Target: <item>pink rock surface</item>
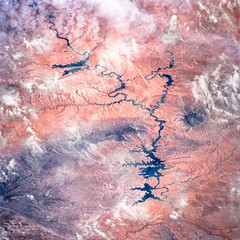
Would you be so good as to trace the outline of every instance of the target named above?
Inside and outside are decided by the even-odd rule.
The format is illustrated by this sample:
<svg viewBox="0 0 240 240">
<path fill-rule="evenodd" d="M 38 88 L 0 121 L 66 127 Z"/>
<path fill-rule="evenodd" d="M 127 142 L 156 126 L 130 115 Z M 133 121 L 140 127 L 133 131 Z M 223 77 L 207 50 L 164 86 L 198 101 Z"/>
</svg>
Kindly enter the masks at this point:
<svg viewBox="0 0 240 240">
<path fill-rule="evenodd" d="M 236 240 L 240 239 L 240 209 L 239 122 L 240 116 L 239 39 L 239 10 L 240 4 L 238 0 L 198 1 L 110 0 L 12 1 L 2 0 L 0 4 L 1 39 L 0 48 L 1 65 L 0 70 L 0 146 L 1 150 L 0 233 L 1 239 L 94 240 L 106 239 L 127 240 L 193 240 Z"/>
</svg>

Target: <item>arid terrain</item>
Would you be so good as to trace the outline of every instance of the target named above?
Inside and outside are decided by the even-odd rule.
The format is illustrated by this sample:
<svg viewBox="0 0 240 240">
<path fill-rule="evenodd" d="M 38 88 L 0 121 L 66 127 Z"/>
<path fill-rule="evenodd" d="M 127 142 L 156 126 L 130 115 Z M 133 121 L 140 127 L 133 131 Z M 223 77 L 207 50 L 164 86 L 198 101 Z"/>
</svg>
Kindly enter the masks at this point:
<svg viewBox="0 0 240 240">
<path fill-rule="evenodd" d="M 18 0 L 1 0 L 0 5 L 0 180 L 0 237 L 4 240 L 102 240 L 107 239 L 132 240 L 240 240 L 240 79 L 239 75 L 240 0 L 160 0 Z"/>
</svg>

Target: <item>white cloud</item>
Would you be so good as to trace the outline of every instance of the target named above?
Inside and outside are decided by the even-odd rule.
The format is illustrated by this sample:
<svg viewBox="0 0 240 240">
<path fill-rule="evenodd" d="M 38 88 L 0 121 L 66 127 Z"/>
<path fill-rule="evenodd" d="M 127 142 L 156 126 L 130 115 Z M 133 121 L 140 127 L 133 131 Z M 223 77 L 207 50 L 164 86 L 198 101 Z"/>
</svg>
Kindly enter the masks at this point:
<svg viewBox="0 0 240 240">
<path fill-rule="evenodd" d="M 125 42 L 121 40 L 117 40 L 108 44 L 106 50 L 101 53 L 100 57 L 101 61 L 100 64 L 107 65 L 105 64 L 110 64 L 112 65 L 119 70 L 126 64 L 130 65 L 131 63 L 132 58 L 138 53 L 138 46 L 134 39 L 132 39 L 127 42 Z"/>
<path fill-rule="evenodd" d="M 174 219 L 172 220 L 177 220 L 179 218 L 179 214 L 175 211 L 173 211 L 171 215 L 170 213 L 170 218 Z"/>
<path fill-rule="evenodd" d="M 112 219 L 107 219 L 105 222 L 105 224 L 112 227 L 113 228 L 117 227 L 116 226 L 111 220 Z"/>
<path fill-rule="evenodd" d="M 89 2 L 95 4 L 97 4 L 99 10 L 102 17 L 107 17 L 117 22 L 121 22 L 127 18 L 129 22 L 136 21 L 140 14 L 141 14 L 139 10 L 136 5 L 128 0 L 110 0 L 112 1 L 106 0 L 91 0 L 87 2 Z"/>
<path fill-rule="evenodd" d="M 9 91 L 5 93 L 1 96 L 0 100 L 3 104 L 7 106 L 11 106 L 18 107 L 20 102 L 21 102 L 21 100 L 18 92 L 13 91 L 15 90 L 10 90 L 12 91 Z"/>
<path fill-rule="evenodd" d="M 12 55 L 15 60 L 18 60 L 24 56 L 24 54 L 20 52 L 15 52 L 17 53 L 13 54 Z"/>
<path fill-rule="evenodd" d="M 48 43 L 52 41 L 50 41 L 46 38 L 42 37 L 36 37 L 31 40 L 32 41 L 27 41 L 25 37 L 23 39 L 26 46 L 28 48 L 32 50 L 37 50 L 35 51 L 39 54 L 43 54 L 45 52 L 50 50 L 51 48 L 51 44 Z"/>
<path fill-rule="evenodd" d="M 107 239 L 107 235 L 102 231 L 99 229 L 100 227 L 97 221 L 96 220 L 93 224 L 93 230 L 100 236 L 106 239 Z"/>
<path fill-rule="evenodd" d="M 44 153 L 44 149 L 42 147 L 38 138 L 34 135 L 33 135 L 29 137 L 25 140 L 25 145 L 31 152 L 34 156 L 36 155 L 40 155 Z"/>
<path fill-rule="evenodd" d="M 5 148 L 7 145 L 7 140 L 4 136 L 3 138 L 1 131 L 0 134 L 0 146 L 1 148 Z"/>
<path fill-rule="evenodd" d="M 144 206 L 136 206 L 138 205 L 132 206 L 131 204 L 127 203 L 127 199 L 125 198 L 117 204 L 117 205 L 114 212 L 114 218 L 115 218 L 121 221 L 122 219 L 122 217 L 129 220 L 134 221 L 141 219 L 148 218 L 149 216 L 147 212 L 147 208 Z"/>
<path fill-rule="evenodd" d="M 221 117 L 220 122 L 231 119 L 240 117 L 239 110 L 240 112 L 240 98 L 239 94 L 240 88 L 240 79 L 238 67 L 234 67 L 234 70 L 228 75 L 224 72 L 224 68 L 220 65 L 213 71 L 209 70 L 201 75 L 197 75 L 194 82 L 192 84 L 192 93 L 196 100 L 201 102 L 211 113 Z"/>
<path fill-rule="evenodd" d="M 77 233 L 76 232 L 77 240 L 83 240 L 82 236 Z"/>
<path fill-rule="evenodd" d="M 172 15 L 169 22 L 169 28 L 165 30 L 164 34 L 163 35 L 160 39 L 160 41 L 161 41 L 166 44 L 172 44 L 176 43 L 177 40 L 180 39 L 180 35 L 177 30 L 178 24 L 178 22 L 177 15 Z"/>
<path fill-rule="evenodd" d="M 12 169 L 15 167 L 16 163 L 14 159 L 11 159 L 8 165 L 9 168 Z"/>
<path fill-rule="evenodd" d="M 188 205 L 187 200 L 186 198 L 181 198 L 179 201 L 180 206 L 183 207 L 187 206 Z"/>
<path fill-rule="evenodd" d="M 73 180 L 78 176 L 77 174 L 74 170 L 74 166 L 64 165 L 63 166 L 57 167 L 56 170 L 55 178 L 58 183 L 65 182 L 63 181 L 69 180 Z"/>
<path fill-rule="evenodd" d="M 104 18 L 108 19 L 111 23 L 111 25 L 115 27 L 118 31 L 119 32 L 128 32 L 131 24 L 136 24 L 139 26 L 144 25 L 142 24 L 146 25 L 145 32 L 138 32 L 138 34 L 150 34 L 148 33 L 154 30 L 155 24 L 153 16 L 141 11 L 134 2 L 135 1 L 123 0 L 90 0 L 86 2 L 89 4 L 89 3 L 96 7 L 98 16 Z"/>
<path fill-rule="evenodd" d="M 227 1 L 227 7 L 232 11 L 234 11 L 234 8 L 238 7 L 240 4 L 240 0 L 236 0 L 234 1 Z"/>
<path fill-rule="evenodd" d="M 29 194 L 27 194 L 27 196 L 30 200 L 34 200 L 34 196 Z"/>
</svg>

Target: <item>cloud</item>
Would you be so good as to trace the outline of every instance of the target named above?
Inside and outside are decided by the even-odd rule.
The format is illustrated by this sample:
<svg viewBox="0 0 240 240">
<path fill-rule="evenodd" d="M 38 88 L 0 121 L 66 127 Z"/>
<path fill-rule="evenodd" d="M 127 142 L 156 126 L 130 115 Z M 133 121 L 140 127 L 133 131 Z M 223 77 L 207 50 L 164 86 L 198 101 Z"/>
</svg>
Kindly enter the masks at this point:
<svg viewBox="0 0 240 240">
<path fill-rule="evenodd" d="M 123 201 L 118 202 L 118 203 L 116 206 L 114 213 L 114 218 L 118 219 L 118 220 L 122 221 L 122 217 L 123 218 L 134 221 L 141 219 L 144 219 L 149 218 L 148 209 L 146 206 L 132 206 L 128 203 L 126 198 L 125 198 L 121 200 Z"/>
<path fill-rule="evenodd" d="M 174 220 L 177 220 L 179 217 L 179 213 L 175 211 L 173 211 L 171 215 L 170 213 L 170 218 Z"/>
<path fill-rule="evenodd" d="M 137 54 L 139 49 L 137 44 L 135 40 L 133 39 L 127 41 L 123 39 L 121 40 L 110 41 L 107 45 L 106 43 L 106 50 L 99 54 L 100 61 L 100 65 L 101 64 L 105 66 L 112 65 L 116 70 L 117 68 L 119 72 L 120 71 L 125 67 L 126 69 L 126 65 L 130 66 L 131 65 L 131 61 Z"/>
<path fill-rule="evenodd" d="M 0 102 L 6 106 L 9 106 L 18 107 L 20 102 L 21 102 L 21 100 L 19 96 L 19 93 L 14 91 L 15 90 L 9 90 L 11 91 L 6 91 L 5 94 L 4 92 L 0 98 Z"/>
<path fill-rule="evenodd" d="M 32 49 L 30 50 L 34 50 L 35 49 L 38 54 L 42 54 L 47 51 L 51 50 L 51 45 L 49 43 L 48 39 L 44 37 L 34 37 L 31 41 L 27 41 L 25 37 L 24 36 L 23 40 L 27 48 Z"/>
<path fill-rule="evenodd" d="M 232 119 L 240 117 L 240 82 L 239 70 L 237 66 L 233 66 L 234 68 L 230 74 L 225 74 L 224 66 L 219 65 L 215 70 L 209 71 L 195 77 L 195 81 L 192 84 L 192 89 L 193 95 L 197 101 L 202 102 L 205 107 L 214 115 L 220 117 L 221 121 Z"/>
<path fill-rule="evenodd" d="M 2 132 L 0 132 L 0 146 L 1 148 L 5 148 L 7 145 L 7 139 L 2 136 Z"/>
<path fill-rule="evenodd" d="M 96 12 L 97 16 L 108 20 L 111 24 L 111 26 L 114 26 L 118 31 L 123 32 L 128 32 L 132 24 L 134 27 L 144 25 L 146 26 L 145 30 L 145 34 L 148 34 L 154 30 L 156 26 L 155 23 L 153 16 L 145 12 L 138 7 L 134 2 L 127 0 L 91 0 L 86 2 L 89 4 L 89 3 L 96 8 Z M 138 32 L 141 36 L 144 32 Z"/>
<path fill-rule="evenodd" d="M 141 13 L 137 7 L 134 3 L 127 0 L 123 0 L 119 1 L 120 0 L 114 0 L 110 1 L 108 0 L 90 0 L 89 2 L 95 5 L 97 5 L 97 8 L 102 17 L 106 17 L 116 22 L 121 22 L 127 19 L 130 22 L 136 21 L 137 19 L 141 14 Z M 125 22 L 126 25 L 129 22 Z"/>
<path fill-rule="evenodd" d="M 167 44 L 175 44 L 178 39 L 180 39 L 180 35 L 177 31 L 178 23 L 177 15 L 172 15 L 169 22 L 169 28 L 165 30 L 163 35 L 160 40 L 164 43 Z"/>
</svg>

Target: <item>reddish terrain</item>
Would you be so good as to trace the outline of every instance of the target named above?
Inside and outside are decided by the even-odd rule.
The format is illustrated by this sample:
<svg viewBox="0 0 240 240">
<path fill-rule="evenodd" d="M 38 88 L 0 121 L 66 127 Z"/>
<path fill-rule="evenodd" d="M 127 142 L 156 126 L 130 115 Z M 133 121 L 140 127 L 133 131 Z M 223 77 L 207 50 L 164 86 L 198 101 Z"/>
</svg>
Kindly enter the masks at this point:
<svg viewBox="0 0 240 240">
<path fill-rule="evenodd" d="M 1 200 L 0 233 L 1 239 L 56 239 L 96 240 L 100 239 L 133 240 L 174 240 L 240 240 L 240 195 L 239 136 L 240 126 L 239 29 L 239 0 L 185 1 L 121 0 L 59 1 L 27 1 L 1 1 L 1 41 L 0 94 Z"/>
</svg>

